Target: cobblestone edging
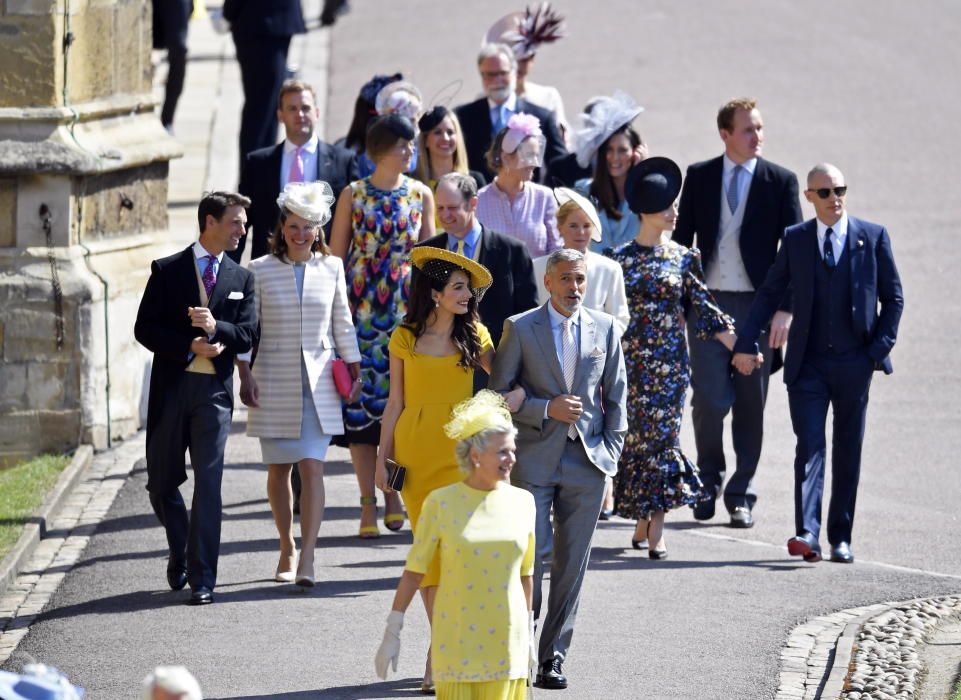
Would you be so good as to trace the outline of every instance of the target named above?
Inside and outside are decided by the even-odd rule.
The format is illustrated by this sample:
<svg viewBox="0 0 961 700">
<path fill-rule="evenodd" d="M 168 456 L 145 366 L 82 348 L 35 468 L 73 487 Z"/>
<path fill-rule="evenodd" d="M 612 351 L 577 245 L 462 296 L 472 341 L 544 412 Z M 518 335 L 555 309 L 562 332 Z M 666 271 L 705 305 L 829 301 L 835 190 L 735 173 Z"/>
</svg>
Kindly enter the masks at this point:
<svg viewBox="0 0 961 700">
<path fill-rule="evenodd" d="M 142 432 L 120 446 L 96 456 L 78 484 L 66 497 L 61 508 L 47 524 L 47 537 L 41 540 L 15 580 L 0 597 L 0 664 L 8 660 L 72 567 L 79 559 L 98 525 L 104 518 L 127 477 L 144 453 L 145 434 Z"/>
<path fill-rule="evenodd" d="M 899 603 L 866 621 L 862 626 L 855 643 L 853 659 L 840 697 L 849 700 L 863 700 L 879 698 L 913 698 L 920 687 L 920 676 L 923 668 L 918 652 L 928 634 L 943 619 L 961 614 L 961 596 L 945 596 Z"/>
<path fill-rule="evenodd" d="M 793 630 L 780 654 L 781 672 L 775 700 L 812 700 L 822 697 L 832 697 L 823 694 L 828 682 L 831 669 L 838 663 L 846 667 L 849 659 L 850 645 L 845 655 L 844 646 L 838 644 L 848 626 L 870 618 L 887 609 L 890 604 L 877 604 L 844 610 L 811 619 Z"/>
</svg>

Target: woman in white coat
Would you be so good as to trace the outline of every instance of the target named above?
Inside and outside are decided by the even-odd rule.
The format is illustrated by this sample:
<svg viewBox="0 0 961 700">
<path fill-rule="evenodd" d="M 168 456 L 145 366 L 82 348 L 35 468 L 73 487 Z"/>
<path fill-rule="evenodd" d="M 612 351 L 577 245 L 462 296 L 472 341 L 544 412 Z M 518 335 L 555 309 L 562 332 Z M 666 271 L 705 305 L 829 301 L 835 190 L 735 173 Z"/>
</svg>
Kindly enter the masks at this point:
<svg viewBox="0 0 961 700">
<path fill-rule="evenodd" d="M 268 498 L 280 538 L 280 559 L 274 579 L 304 586 L 314 586 L 314 549 L 324 509 L 323 461 L 333 435 L 343 434 L 341 399 L 334 382 L 332 365 L 337 353 L 347 364 L 353 382 L 350 399 L 355 400 L 361 388 L 358 380 L 360 355 L 348 303 L 342 260 L 331 254 L 324 240 L 323 225 L 330 219 L 333 195 L 327 182 L 289 183 L 279 197 L 280 221 L 271 241 L 272 253 L 252 261 L 260 329 L 255 359 L 238 357 L 242 402 L 249 407 L 247 434 L 260 438 L 264 463 L 268 464 Z M 296 462 L 303 486 L 300 504 L 301 544 L 299 563 L 292 532 L 293 506 L 290 476 Z"/>
</svg>

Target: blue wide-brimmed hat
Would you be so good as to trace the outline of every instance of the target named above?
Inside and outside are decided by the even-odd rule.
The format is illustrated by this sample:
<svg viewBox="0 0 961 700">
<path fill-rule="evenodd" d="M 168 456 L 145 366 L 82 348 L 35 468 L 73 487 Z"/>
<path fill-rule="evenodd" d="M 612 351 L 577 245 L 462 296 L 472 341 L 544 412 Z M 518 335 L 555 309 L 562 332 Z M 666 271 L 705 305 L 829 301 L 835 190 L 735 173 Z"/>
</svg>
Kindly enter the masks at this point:
<svg viewBox="0 0 961 700">
<path fill-rule="evenodd" d="M 625 185 L 625 198 L 631 211 L 636 214 L 649 214 L 661 212 L 669 208 L 677 198 L 681 189 L 682 175 L 679 166 L 671 159 L 664 157 L 650 157 L 633 166 L 628 173 Z"/>
</svg>

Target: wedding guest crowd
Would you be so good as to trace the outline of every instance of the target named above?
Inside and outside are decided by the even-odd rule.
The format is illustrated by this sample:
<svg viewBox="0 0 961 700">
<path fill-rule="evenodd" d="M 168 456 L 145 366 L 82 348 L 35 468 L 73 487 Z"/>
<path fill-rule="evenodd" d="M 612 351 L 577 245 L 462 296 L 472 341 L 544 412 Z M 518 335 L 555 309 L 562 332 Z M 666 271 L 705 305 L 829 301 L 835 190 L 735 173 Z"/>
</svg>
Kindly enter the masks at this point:
<svg viewBox="0 0 961 700">
<path fill-rule="evenodd" d="M 764 123 L 754 98 L 724 101 L 714 117 L 724 154 L 682 170 L 671 158 L 651 154 L 636 122 L 644 109 L 622 90 L 591 99 L 573 125 L 565 117 L 560 91 L 529 80 L 538 48 L 566 36 L 563 18 L 545 2 L 501 18 L 488 30 L 476 58 L 484 96 L 455 108 L 429 101 L 399 73 L 378 74 L 360 88 L 347 135 L 333 146 L 317 138 L 318 98 L 310 84 L 283 76 L 290 35 L 305 30 L 298 1 L 259 4 L 230 0 L 225 4 L 244 77 L 240 193 L 210 192 L 198 207 L 199 241 L 177 254 L 154 262 L 138 316 L 135 337 L 154 354 L 147 424 L 147 490 L 168 542 L 167 582 L 172 590 L 191 586 L 190 604 L 212 603 L 220 541 L 220 485 L 233 404 L 232 375 L 236 364 L 249 435 L 260 438 L 267 495 L 280 543 L 274 580 L 310 588 L 325 501 L 324 464 L 330 444 L 348 446 L 359 489 L 361 540 L 380 538 L 377 490 L 383 493 L 383 526 L 397 532 L 408 518 L 414 536 L 374 662 L 378 677 L 397 669 L 405 613 L 418 590 L 431 627 L 421 690 L 449 700 L 526 698 L 526 683 L 557 691 L 571 684 L 565 672 L 597 520 L 617 515 L 635 523 L 631 546 L 656 562 L 668 556 L 663 524 L 668 511 L 691 506 L 695 520 L 710 521 L 720 498 L 734 528 L 752 527 L 769 378 L 782 364 L 795 434 L 795 526 L 786 551 L 811 563 L 821 560 L 821 501 L 826 468 L 825 415 L 833 409 L 832 493 L 826 528 L 831 561 L 849 563 L 868 394 L 874 370 L 889 372 L 904 300 L 887 229 L 847 214 L 847 182 L 839 167 L 822 162 L 807 173 L 805 195 L 816 216 L 802 223 L 797 176 L 762 157 Z M 688 388 L 692 388 L 696 459 L 684 454 L 679 438 Z M 190 513 L 180 494 L 188 449 L 196 485 Z M 723 448 L 724 420 L 730 412 L 735 461 L 729 471 Z M 253 260 L 239 266 L 248 220 Z M 294 535 L 295 504 L 300 506 L 300 547 Z M 551 589 L 545 602 L 542 581 L 548 569 Z"/>
</svg>

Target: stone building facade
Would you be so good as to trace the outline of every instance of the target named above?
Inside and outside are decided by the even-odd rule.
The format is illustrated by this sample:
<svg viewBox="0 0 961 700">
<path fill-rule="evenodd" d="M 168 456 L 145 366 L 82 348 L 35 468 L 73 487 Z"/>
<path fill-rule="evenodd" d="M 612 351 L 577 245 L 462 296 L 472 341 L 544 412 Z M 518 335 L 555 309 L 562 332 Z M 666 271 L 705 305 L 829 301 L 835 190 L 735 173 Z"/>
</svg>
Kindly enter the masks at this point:
<svg viewBox="0 0 961 700">
<path fill-rule="evenodd" d="M 142 423 L 150 356 L 133 339 L 133 322 L 151 260 L 171 252 L 167 218 L 167 161 L 180 155 L 180 147 L 159 124 L 151 91 L 151 4 L 145 0 L 0 0 L 0 465 L 43 451 L 68 449 L 82 442 L 101 448 L 137 430 Z"/>
</svg>

